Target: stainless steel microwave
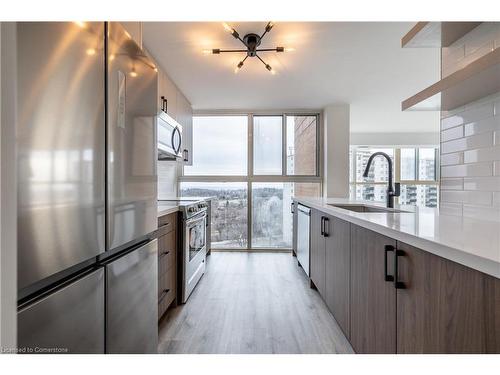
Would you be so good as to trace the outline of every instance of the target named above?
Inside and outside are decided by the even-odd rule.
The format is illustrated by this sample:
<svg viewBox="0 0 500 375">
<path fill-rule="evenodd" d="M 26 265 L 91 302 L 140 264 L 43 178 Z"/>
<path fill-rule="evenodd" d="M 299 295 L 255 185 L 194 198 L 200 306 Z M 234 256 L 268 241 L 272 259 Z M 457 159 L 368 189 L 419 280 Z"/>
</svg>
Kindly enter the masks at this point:
<svg viewBox="0 0 500 375">
<path fill-rule="evenodd" d="M 158 160 L 174 160 L 182 156 L 182 126 L 174 119 L 165 112 L 161 112 L 156 118 L 158 142 Z"/>
</svg>

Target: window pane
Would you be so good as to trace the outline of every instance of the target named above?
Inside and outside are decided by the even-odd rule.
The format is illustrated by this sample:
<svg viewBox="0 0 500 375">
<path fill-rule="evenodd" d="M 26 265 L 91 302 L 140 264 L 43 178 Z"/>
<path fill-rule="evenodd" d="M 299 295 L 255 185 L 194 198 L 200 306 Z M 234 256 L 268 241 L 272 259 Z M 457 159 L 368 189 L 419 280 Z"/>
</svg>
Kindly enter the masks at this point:
<svg viewBox="0 0 500 375">
<path fill-rule="evenodd" d="M 320 184 L 316 183 L 252 183 L 252 247 L 257 248 L 292 248 L 292 234 L 293 218 L 291 212 L 292 196 L 301 196 L 320 197 Z"/>
<path fill-rule="evenodd" d="M 416 175 L 415 171 L 416 159 L 415 161 L 416 155 L 414 148 L 401 148 L 401 164 L 400 168 L 401 180 L 416 180 Z"/>
<path fill-rule="evenodd" d="M 359 185 L 355 185 L 353 194 L 356 200 L 365 200 L 381 202 L 386 202 L 386 197 L 387 185 L 361 185 L 357 184 Z"/>
<path fill-rule="evenodd" d="M 316 158 L 317 142 L 316 138 L 317 120 L 317 116 L 286 116 L 286 137 L 287 175 L 316 175 Z"/>
<path fill-rule="evenodd" d="M 373 161 L 367 178 L 363 178 L 363 174 L 368 160 L 371 154 L 381 151 L 389 155 L 390 159 L 394 161 L 394 150 L 389 148 L 384 148 L 358 147 L 356 150 L 356 181 L 361 182 L 386 182 L 388 179 L 388 162 L 383 156 L 377 156 Z"/>
<path fill-rule="evenodd" d="M 254 136 L 253 140 L 254 144 L 254 175 L 282 175 L 282 116 L 254 116 L 254 125 L 253 130 Z"/>
<path fill-rule="evenodd" d="M 402 204 L 431 207 L 437 207 L 438 201 L 438 185 L 401 185 L 401 194 L 399 198 L 399 203 Z"/>
<path fill-rule="evenodd" d="M 419 148 L 419 175 L 418 180 L 435 180 L 436 177 L 435 174 L 436 169 L 435 150 L 434 148 Z"/>
<path fill-rule="evenodd" d="M 216 197 L 212 202 L 212 211 L 211 215 L 212 223 L 212 248 L 246 248 L 248 240 L 247 233 L 247 184 L 243 182 L 242 183 L 206 182 L 182 182 L 180 188 L 180 195 L 187 197 L 191 196 L 204 197 Z"/>
<path fill-rule="evenodd" d="M 247 175 L 247 138 L 248 116 L 195 116 L 193 119 L 193 166 L 184 166 L 184 175 Z"/>
</svg>

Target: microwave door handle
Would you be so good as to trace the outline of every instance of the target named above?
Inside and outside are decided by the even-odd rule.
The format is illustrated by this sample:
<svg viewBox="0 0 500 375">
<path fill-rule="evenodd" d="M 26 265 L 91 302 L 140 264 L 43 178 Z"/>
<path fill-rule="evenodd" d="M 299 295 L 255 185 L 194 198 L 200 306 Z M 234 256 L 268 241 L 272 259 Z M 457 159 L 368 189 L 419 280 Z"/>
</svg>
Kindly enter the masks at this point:
<svg viewBox="0 0 500 375">
<path fill-rule="evenodd" d="M 178 127 L 175 127 L 172 133 L 171 141 L 172 145 L 172 149 L 173 149 L 176 155 L 178 155 L 182 144 L 182 136 L 180 131 Z M 179 136 L 179 143 L 176 147 L 175 142 L 175 133 L 177 132 Z"/>
</svg>

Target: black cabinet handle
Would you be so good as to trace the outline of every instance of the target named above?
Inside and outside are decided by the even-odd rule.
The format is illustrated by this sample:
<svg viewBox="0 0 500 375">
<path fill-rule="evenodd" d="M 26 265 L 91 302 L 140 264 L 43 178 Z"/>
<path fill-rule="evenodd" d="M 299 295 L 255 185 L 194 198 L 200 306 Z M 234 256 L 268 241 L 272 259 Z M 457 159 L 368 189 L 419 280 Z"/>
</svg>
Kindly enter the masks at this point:
<svg viewBox="0 0 500 375">
<path fill-rule="evenodd" d="M 324 217 L 324 237 L 329 237 L 330 233 L 329 229 L 330 229 L 329 221 L 330 223 L 330 221 L 328 217 Z"/>
<path fill-rule="evenodd" d="M 184 155 L 183 160 L 186 162 L 190 161 L 189 160 L 189 151 L 188 149 L 184 149 L 183 152 Z"/>
<path fill-rule="evenodd" d="M 388 275 L 388 268 L 387 264 L 388 260 L 388 252 L 394 252 L 395 249 L 394 246 L 390 245 L 385 245 L 384 250 L 384 277 L 385 281 L 391 282 L 394 281 L 394 277 L 392 275 Z"/>
<path fill-rule="evenodd" d="M 166 112 L 166 100 L 164 96 L 161 96 L 161 110 L 164 112 Z"/>
<path fill-rule="evenodd" d="M 291 206 L 291 213 L 294 214 L 294 204 L 292 201 Z"/>
<path fill-rule="evenodd" d="M 324 236 L 324 221 L 325 217 L 323 215 L 321 218 L 321 223 L 320 227 L 321 231 L 321 236 Z"/>
<path fill-rule="evenodd" d="M 405 289 L 406 287 L 404 283 L 400 281 L 398 281 L 398 258 L 405 255 L 405 251 L 397 249 L 395 250 L 394 265 L 394 287 L 397 289 Z"/>
<path fill-rule="evenodd" d="M 160 255 L 160 257 L 163 257 L 169 254 L 171 252 L 169 251 L 164 251 L 166 252 L 162 252 Z"/>
</svg>

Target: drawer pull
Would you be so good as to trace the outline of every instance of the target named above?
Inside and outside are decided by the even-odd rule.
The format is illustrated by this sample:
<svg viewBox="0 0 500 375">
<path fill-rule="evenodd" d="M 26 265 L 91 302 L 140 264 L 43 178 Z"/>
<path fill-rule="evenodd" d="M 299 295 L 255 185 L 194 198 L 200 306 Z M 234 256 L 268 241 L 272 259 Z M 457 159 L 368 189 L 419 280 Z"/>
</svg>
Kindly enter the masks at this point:
<svg viewBox="0 0 500 375">
<path fill-rule="evenodd" d="M 388 264 L 387 266 L 388 258 L 388 252 L 394 252 L 395 248 L 393 246 L 389 245 L 385 245 L 384 250 L 384 280 L 389 282 L 393 282 L 394 281 L 394 277 L 393 276 L 388 274 Z"/>
<path fill-rule="evenodd" d="M 398 258 L 405 255 L 405 251 L 397 249 L 395 250 L 394 271 L 394 287 L 397 289 L 405 289 L 406 287 L 404 283 L 404 282 L 398 280 L 398 273 L 399 269 Z"/>
<path fill-rule="evenodd" d="M 172 222 L 168 222 L 165 224 L 163 224 L 159 226 L 159 230 L 161 228 L 167 227 L 172 224 L 170 223 Z"/>
<path fill-rule="evenodd" d="M 158 299 L 158 303 L 161 303 L 168 293 L 169 293 L 170 289 L 166 289 L 162 291 L 162 293 Z"/>
<path fill-rule="evenodd" d="M 169 251 L 164 251 L 166 252 L 162 252 L 160 255 L 160 257 L 163 257 L 169 254 L 171 252 Z"/>
</svg>

